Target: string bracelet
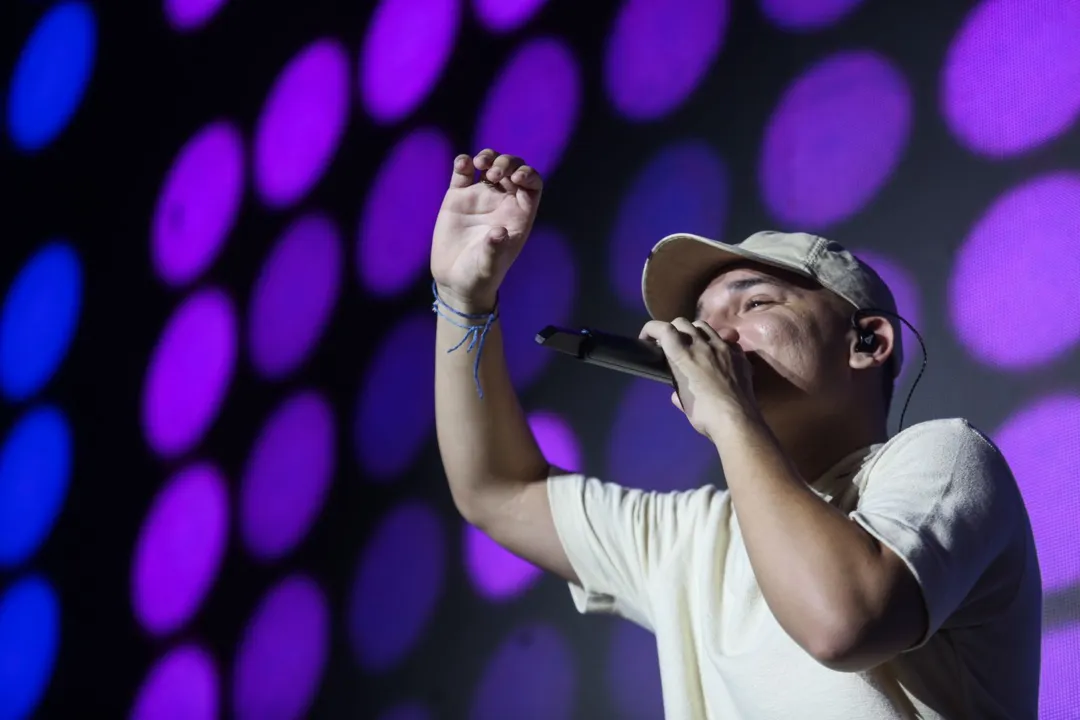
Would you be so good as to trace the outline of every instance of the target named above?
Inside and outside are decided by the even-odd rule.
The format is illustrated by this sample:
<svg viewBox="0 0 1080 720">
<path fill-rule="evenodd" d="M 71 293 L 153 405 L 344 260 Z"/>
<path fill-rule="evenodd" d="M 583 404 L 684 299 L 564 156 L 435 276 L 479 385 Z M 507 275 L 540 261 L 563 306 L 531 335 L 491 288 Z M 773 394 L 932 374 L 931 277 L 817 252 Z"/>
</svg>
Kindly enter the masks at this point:
<svg viewBox="0 0 1080 720">
<path fill-rule="evenodd" d="M 469 341 L 466 351 L 468 353 L 476 349 L 476 355 L 473 372 L 479 398 L 483 400 L 483 393 L 479 377 L 479 371 L 483 347 L 487 335 L 494 323 L 498 318 L 498 300 L 490 313 L 480 313 L 476 314 L 464 313 L 447 304 L 440 296 L 434 280 L 431 286 L 434 298 L 432 305 L 432 311 L 455 326 L 467 331 L 464 336 L 457 345 L 448 349 L 447 353 L 453 352 Z"/>
</svg>

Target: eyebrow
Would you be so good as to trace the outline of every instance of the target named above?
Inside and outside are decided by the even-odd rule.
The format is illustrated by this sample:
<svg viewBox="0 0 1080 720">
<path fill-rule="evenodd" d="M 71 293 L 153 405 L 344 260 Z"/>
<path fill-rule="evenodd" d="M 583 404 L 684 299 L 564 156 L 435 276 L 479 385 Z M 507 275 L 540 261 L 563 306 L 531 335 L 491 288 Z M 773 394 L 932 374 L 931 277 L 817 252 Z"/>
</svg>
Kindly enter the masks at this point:
<svg viewBox="0 0 1080 720">
<path fill-rule="evenodd" d="M 751 276 L 726 283 L 725 286 L 730 293 L 740 293 L 757 286 L 762 285 L 770 285 L 782 289 L 789 289 L 791 285 L 778 278 L 767 276 Z M 700 298 L 695 307 L 695 318 L 700 318 L 703 308 Z"/>
</svg>

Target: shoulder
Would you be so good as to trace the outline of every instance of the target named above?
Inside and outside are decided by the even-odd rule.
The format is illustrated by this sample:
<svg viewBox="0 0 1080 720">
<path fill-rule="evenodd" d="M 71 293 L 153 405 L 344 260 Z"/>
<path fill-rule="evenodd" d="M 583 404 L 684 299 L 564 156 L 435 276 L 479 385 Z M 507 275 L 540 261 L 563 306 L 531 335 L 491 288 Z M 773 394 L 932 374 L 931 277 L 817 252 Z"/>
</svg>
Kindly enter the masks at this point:
<svg viewBox="0 0 1080 720">
<path fill-rule="evenodd" d="M 987 435 L 964 418 L 947 418 L 927 421 L 916 424 L 902 431 L 886 442 L 880 450 L 876 459 L 880 463 L 886 465 L 899 461 L 923 465 L 946 464 L 954 468 L 958 465 L 968 468 L 999 471 L 1008 468 L 1000 451 Z"/>
</svg>

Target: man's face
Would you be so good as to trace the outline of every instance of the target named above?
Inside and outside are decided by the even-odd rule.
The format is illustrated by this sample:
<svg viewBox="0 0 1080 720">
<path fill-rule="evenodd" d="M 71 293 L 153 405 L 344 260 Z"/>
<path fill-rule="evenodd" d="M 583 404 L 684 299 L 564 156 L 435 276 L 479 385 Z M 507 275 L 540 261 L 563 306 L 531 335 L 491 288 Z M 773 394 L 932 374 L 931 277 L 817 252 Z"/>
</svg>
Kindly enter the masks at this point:
<svg viewBox="0 0 1080 720">
<path fill-rule="evenodd" d="M 741 263 L 724 269 L 698 297 L 697 317 L 716 329 L 730 327 L 739 333 L 739 346 L 747 353 L 754 371 L 754 388 L 759 405 L 767 411 L 799 404 L 799 399 L 829 397 L 842 392 L 848 373 L 849 341 L 847 337 L 848 323 L 838 298 L 800 276 L 764 266 Z"/>
</svg>

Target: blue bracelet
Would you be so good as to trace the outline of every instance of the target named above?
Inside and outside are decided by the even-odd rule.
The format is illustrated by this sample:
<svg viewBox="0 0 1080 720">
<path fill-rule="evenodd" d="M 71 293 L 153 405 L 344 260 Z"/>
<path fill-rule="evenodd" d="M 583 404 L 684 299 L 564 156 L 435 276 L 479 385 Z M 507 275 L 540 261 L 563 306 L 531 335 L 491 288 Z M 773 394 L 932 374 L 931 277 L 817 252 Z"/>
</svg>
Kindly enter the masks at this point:
<svg viewBox="0 0 1080 720">
<path fill-rule="evenodd" d="M 463 346 L 466 340 L 470 340 L 466 353 L 471 352 L 475 347 L 477 351 L 474 366 L 474 379 L 480 399 L 484 399 L 479 376 L 479 371 L 482 352 L 486 336 L 492 325 L 498 318 L 498 300 L 490 313 L 471 314 L 461 312 L 447 304 L 439 295 L 435 281 L 432 281 L 432 290 L 434 298 L 432 305 L 432 311 L 452 324 L 467 331 L 461 341 L 453 347 L 447 350 L 447 354 Z M 468 321 L 483 321 L 483 324 L 468 324 L 460 322 L 443 312 L 443 308 L 454 315 Z"/>
</svg>

